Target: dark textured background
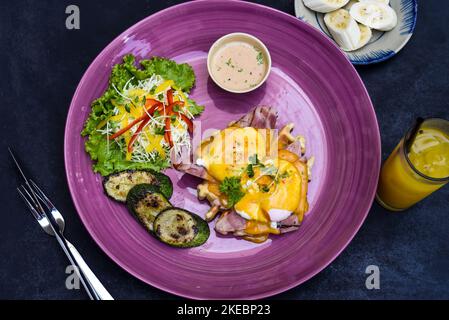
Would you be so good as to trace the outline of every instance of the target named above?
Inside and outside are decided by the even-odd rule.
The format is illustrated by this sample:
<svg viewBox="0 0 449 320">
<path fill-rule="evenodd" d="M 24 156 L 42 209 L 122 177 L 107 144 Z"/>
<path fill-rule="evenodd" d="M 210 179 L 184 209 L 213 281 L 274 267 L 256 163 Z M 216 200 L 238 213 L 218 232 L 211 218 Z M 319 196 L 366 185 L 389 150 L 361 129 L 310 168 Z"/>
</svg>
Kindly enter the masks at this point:
<svg viewBox="0 0 449 320">
<path fill-rule="evenodd" d="M 77 247 L 93 270 L 116 299 L 171 299 L 176 297 L 146 285 L 119 268 L 98 248 L 86 231 L 76 213 L 69 194 L 65 176 L 63 158 L 63 135 L 66 116 L 72 95 L 83 73 L 94 58 L 113 38 L 133 24 L 153 13 L 183 1 L 79 1 L 0 1 L 0 124 L 2 136 L 0 142 L 1 191 L 0 272 L 0 298 L 65 299 L 86 299 L 83 290 L 71 291 L 64 289 L 66 258 L 54 239 L 45 235 L 28 213 L 15 193 L 16 177 L 7 155 L 7 146 L 12 144 L 28 165 L 32 164 L 34 177 L 42 183 L 66 218 L 67 236 Z M 280 299 L 370 299 L 449 298 L 449 186 L 442 189 L 406 212 L 398 214 L 389 213 L 374 204 L 364 225 L 344 252 L 327 268 L 305 284 L 274 297 Z M 387 156 L 414 118 L 419 115 L 449 118 L 449 23 L 449 2 L 440 0 L 420 1 L 418 23 L 414 36 L 404 50 L 391 60 L 377 65 L 358 68 L 372 98 L 378 118 L 382 137 L 383 157 Z M 70 4 L 77 4 L 81 11 L 81 30 L 67 30 L 65 26 L 65 7 Z M 370 264 L 379 265 L 381 274 L 381 289 L 369 291 L 365 287 L 365 269 Z M 261 0 L 257 2 L 294 14 L 294 0 Z"/>
</svg>

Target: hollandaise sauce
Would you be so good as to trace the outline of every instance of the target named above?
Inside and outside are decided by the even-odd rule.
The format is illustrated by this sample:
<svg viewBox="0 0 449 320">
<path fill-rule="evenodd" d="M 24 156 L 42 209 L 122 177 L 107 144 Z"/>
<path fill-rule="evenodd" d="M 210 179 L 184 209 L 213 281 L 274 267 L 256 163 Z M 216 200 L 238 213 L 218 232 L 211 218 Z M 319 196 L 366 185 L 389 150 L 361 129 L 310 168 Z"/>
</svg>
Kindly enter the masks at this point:
<svg viewBox="0 0 449 320">
<path fill-rule="evenodd" d="M 299 204 L 300 196 L 301 180 L 298 171 L 294 165 L 287 161 L 283 160 L 278 160 L 274 165 L 273 171 L 271 175 L 265 175 L 264 170 L 267 167 L 257 167 L 253 169 L 254 173 L 250 178 L 246 172 L 242 176 L 242 187 L 245 191 L 245 195 L 235 204 L 235 211 L 248 220 L 254 220 L 266 223 L 278 222 L 287 218 L 295 211 Z"/>
<path fill-rule="evenodd" d="M 269 143 L 270 135 L 262 134 L 262 130 L 247 127 L 243 128 L 234 127 L 217 132 L 211 139 L 203 143 L 199 152 L 201 165 L 205 167 L 209 175 L 217 180 L 217 184 L 211 184 L 209 190 L 215 194 L 219 193 L 226 199 L 228 206 L 233 207 L 240 216 L 247 220 L 246 233 L 250 235 L 258 235 L 279 234 L 277 222 L 284 220 L 297 211 L 301 201 L 301 189 L 308 187 L 303 185 L 304 181 L 295 162 L 300 160 L 293 153 L 291 157 L 292 161 L 286 160 L 285 154 L 290 152 L 286 150 L 282 151 L 283 158 L 265 152 Z"/>
<path fill-rule="evenodd" d="M 399 144 L 394 150 L 382 167 L 377 194 L 377 200 L 386 208 L 397 211 L 406 209 L 424 198 L 447 183 L 449 179 L 449 122 L 439 119 L 429 119 L 424 122 L 417 134 L 409 151 L 405 152 L 403 140 Z"/>
</svg>

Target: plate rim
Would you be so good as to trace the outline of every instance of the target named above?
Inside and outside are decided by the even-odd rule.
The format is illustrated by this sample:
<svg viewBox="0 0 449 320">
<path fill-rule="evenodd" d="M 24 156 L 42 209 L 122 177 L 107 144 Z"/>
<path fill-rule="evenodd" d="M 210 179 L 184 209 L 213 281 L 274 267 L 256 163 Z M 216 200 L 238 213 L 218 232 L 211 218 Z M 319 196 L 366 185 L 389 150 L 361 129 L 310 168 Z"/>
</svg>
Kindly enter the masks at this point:
<svg viewBox="0 0 449 320">
<path fill-rule="evenodd" d="M 74 196 L 76 187 L 73 181 L 70 177 L 70 171 L 68 163 L 70 157 L 67 146 L 69 139 L 69 125 L 71 117 L 75 110 L 74 102 L 80 93 L 82 83 L 86 81 L 87 76 L 97 63 L 97 60 L 104 56 L 115 43 L 153 17 L 164 14 L 168 11 L 201 3 L 219 2 L 228 4 L 234 2 L 245 6 L 254 7 L 283 15 L 286 19 L 290 19 L 293 23 L 300 23 L 332 46 L 338 48 L 334 42 L 314 27 L 292 15 L 276 9 L 260 4 L 237 0 L 196 0 L 186 2 L 169 7 L 154 13 L 133 24 L 108 43 L 94 59 L 90 64 L 82 76 L 72 97 L 66 119 L 64 133 L 64 162 L 66 177 L 71 197 L 77 213 L 81 220 L 84 227 L 90 236 L 106 255 L 110 259 L 129 274 L 143 282 L 153 287 L 168 293 L 178 296 L 191 299 L 210 299 L 212 298 L 197 295 L 187 294 L 181 291 L 172 289 L 168 286 L 160 285 L 142 276 L 135 272 L 112 253 L 95 234 L 91 229 L 90 225 L 86 219 L 81 213 L 80 204 L 79 200 Z M 298 280 L 293 281 L 277 289 L 256 294 L 243 298 L 236 298 L 241 299 L 255 300 L 270 297 L 287 291 L 311 279 L 330 265 L 347 247 L 359 231 L 366 219 L 373 204 L 377 188 L 373 188 L 369 197 L 372 200 L 366 204 L 363 214 L 359 223 L 354 229 L 351 236 L 347 240 L 342 247 L 327 259 L 322 265 L 317 267 L 315 271 L 304 277 Z M 382 156 L 380 131 L 376 113 L 371 98 L 363 81 L 353 65 L 348 61 L 349 65 L 348 67 L 352 69 L 354 77 L 361 83 L 362 90 L 371 108 L 369 110 L 373 118 L 373 126 L 375 123 L 375 133 L 377 138 L 374 147 L 378 153 L 377 162 L 376 174 L 379 175 Z M 348 60 L 345 54 L 340 50 L 338 50 L 342 57 Z"/>
<path fill-rule="evenodd" d="M 390 59 L 398 54 L 405 46 L 410 40 L 414 33 L 416 27 L 418 15 L 418 0 L 409 0 L 413 2 L 413 23 L 410 31 L 400 44 L 395 49 L 387 51 L 386 53 L 380 57 L 375 57 L 365 60 L 353 60 L 350 52 L 346 52 L 342 51 L 350 62 L 354 65 L 365 65 L 376 64 Z M 298 12 L 299 8 L 299 4 L 298 3 L 304 0 L 295 0 L 294 4 L 295 16 L 298 19 L 303 20 L 299 16 Z M 318 30 L 316 26 L 308 22 L 305 22 L 310 25 Z"/>
</svg>

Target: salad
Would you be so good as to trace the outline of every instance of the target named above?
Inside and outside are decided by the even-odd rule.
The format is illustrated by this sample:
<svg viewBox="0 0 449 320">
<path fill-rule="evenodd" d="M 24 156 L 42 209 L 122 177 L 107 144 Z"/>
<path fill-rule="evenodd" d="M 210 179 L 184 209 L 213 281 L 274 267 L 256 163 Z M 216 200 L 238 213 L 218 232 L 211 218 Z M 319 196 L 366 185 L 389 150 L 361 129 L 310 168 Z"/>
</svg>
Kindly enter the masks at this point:
<svg viewBox="0 0 449 320">
<path fill-rule="evenodd" d="M 125 55 L 122 62 L 113 67 L 108 86 L 104 94 L 92 103 L 92 109 L 81 134 L 87 137 L 85 144 L 85 149 L 94 162 L 93 170 L 104 176 L 117 172 L 131 169 L 160 171 L 170 166 L 170 153 L 180 154 L 182 149 L 190 151 L 191 146 L 190 135 L 193 129 L 192 119 L 201 114 L 204 109 L 188 96 L 195 82 L 195 77 L 192 67 L 187 64 L 179 64 L 172 60 L 158 57 L 140 61 L 140 67 L 136 66 L 134 55 Z"/>
</svg>

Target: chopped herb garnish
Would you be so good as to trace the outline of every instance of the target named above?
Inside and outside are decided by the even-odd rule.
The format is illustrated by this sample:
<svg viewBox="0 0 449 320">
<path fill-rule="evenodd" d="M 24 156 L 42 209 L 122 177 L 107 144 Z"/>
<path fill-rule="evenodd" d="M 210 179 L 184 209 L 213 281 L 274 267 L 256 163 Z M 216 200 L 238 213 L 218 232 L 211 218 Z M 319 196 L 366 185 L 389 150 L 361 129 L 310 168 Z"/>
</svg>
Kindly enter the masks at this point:
<svg viewBox="0 0 449 320">
<path fill-rule="evenodd" d="M 159 117 L 160 116 L 160 112 L 157 110 L 156 110 L 153 115 L 155 117 Z"/>
<path fill-rule="evenodd" d="M 142 98 L 142 103 L 145 104 L 146 102 L 146 98 L 145 94 Z"/>
<path fill-rule="evenodd" d="M 263 64 L 264 60 L 263 62 L 264 59 L 263 54 L 262 52 L 259 52 L 256 58 L 257 60 L 258 65 L 259 65 Z"/>
<path fill-rule="evenodd" d="M 179 112 L 180 111 L 180 107 L 178 105 L 174 105 L 173 107 L 173 111 L 175 112 Z"/>
<path fill-rule="evenodd" d="M 139 98 L 137 95 L 134 99 L 134 101 L 136 104 L 139 103 Z"/>
<path fill-rule="evenodd" d="M 165 133 L 165 127 L 163 126 L 159 126 L 161 127 L 155 127 L 154 132 L 157 135 L 164 135 Z"/>
<path fill-rule="evenodd" d="M 177 118 L 176 115 L 172 115 L 170 116 L 171 122 L 175 122 Z"/>
<path fill-rule="evenodd" d="M 161 94 L 158 94 L 157 98 L 158 96 L 158 100 L 163 100 L 164 98 L 164 97 L 163 93 L 159 93 Z"/>
<path fill-rule="evenodd" d="M 242 72 L 243 70 L 243 68 L 241 68 L 237 70 L 239 71 L 237 72 Z"/>
<path fill-rule="evenodd" d="M 156 87 L 157 86 L 153 86 L 150 90 L 150 94 L 153 95 L 155 93 Z"/>
<path fill-rule="evenodd" d="M 266 185 L 264 185 L 261 189 L 262 191 L 266 193 L 270 191 L 270 187 Z"/>
<path fill-rule="evenodd" d="M 256 165 L 260 163 L 258 157 L 258 155 L 256 154 L 249 156 L 248 161 L 249 159 L 250 164 Z"/>
<path fill-rule="evenodd" d="M 250 178 L 254 177 L 254 173 L 253 164 L 248 164 L 247 167 L 246 171 L 249 178 Z"/>
<path fill-rule="evenodd" d="M 124 106 L 126 111 L 129 113 L 130 113 L 130 108 L 129 104 L 125 104 L 125 106 Z"/>
<path fill-rule="evenodd" d="M 244 193 L 241 188 L 241 181 L 240 177 L 226 177 L 220 185 L 219 188 L 220 192 L 226 195 L 228 200 L 228 207 L 233 207 L 244 195 Z"/>
<path fill-rule="evenodd" d="M 284 171 L 284 172 L 278 175 L 279 180 L 280 179 L 284 179 L 290 176 L 289 172 L 288 171 Z"/>
<path fill-rule="evenodd" d="M 232 62 L 231 58 L 230 57 L 226 63 L 226 65 L 231 66 Z"/>
</svg>

